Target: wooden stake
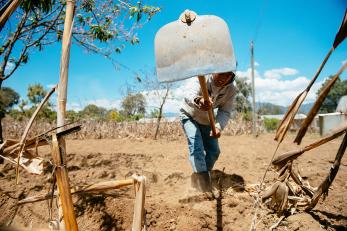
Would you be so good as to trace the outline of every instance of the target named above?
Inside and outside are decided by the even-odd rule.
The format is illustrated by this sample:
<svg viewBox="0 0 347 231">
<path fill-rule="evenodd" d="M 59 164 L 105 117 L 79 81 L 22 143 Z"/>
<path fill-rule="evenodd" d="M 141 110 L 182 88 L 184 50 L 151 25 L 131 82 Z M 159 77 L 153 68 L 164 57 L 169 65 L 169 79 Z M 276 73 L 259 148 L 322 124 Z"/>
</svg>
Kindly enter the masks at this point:
<svg viewBox="0 0 347 231">
<path fill-rule="evenodd" d="M 65 124 L 66 106 L 67 98 L 67 94 L 68 72 L 69 68 L 70 52 L 72 32 L 75 3 L 75 0 L 66 0 L 66 12 L 65 16 L 63 37 L 62 44 L 62 53 L 60 67 L 60 79 L 58 91 L 58 100 L 57 123 L 57 127 L 61 127 Z M 59 142 L 64 150 L 62 157 L 63 162 L 66 163 L 66 158 L 65 154 L 66 146 L 63 138 L 59 138 Z M 62 211 L 59 203 L 59 220 L 62 215 Z M 60 225 L 60 227 L 64 227 L 63 221 Z M 58 128 L 58 132 L 62 131 Z M 69 192 L 70 193 L 69 188 L 67 188 Z"/>
<path fill-rule="evenodd" d="M 342 158 L 345 152 L 347 145 L 347 133 L 346 133 L 336 155 L 335 160 L 333 164 L 330 169 L 329 173 L 323 182 L 322 182 L 313 196 L 310 205 L 306 208 L 306 212 L 311 210 L 315 207 L 319 200 L 319 199 L 322 195 L 327 196 L 328 194 L 329 187 L 330 187 L 333 181 L 336 176 L 340 166 Z"/>
<path fill-rule="evenodd" d="M 53 94 L 56 89 L 56 86 L 55 86 L 50 90 L 52 91 L 48 92 L 44 98 L 40 103 L 31 117 L 21 138 L 19 145 L 19 151 L 17 159 L 16 174 L 16 184 L 18 184 L 19 178 L 19 171 L 20 159 L 24 151 L 25 144 L 28 133 L 37 115 L 43 106 L 48 100 L 51 95 Z"/>
<path fill-rule="evenodd" d="M 98 192 L 113 189 L 117 189 L 123 187 L 132 185 L 136 183 L 137 182 L 133 179 L 129 179 L 125 180 L 116 180 L 101 182 L 84 186 L 80 186 L 72 187 L 70 191 L 71 191 L 71 194 L 82 193 Z M 45 200 L 50 199 L 52 198 L 50 193 L 48 194 L 35 196 L 23 199 L 23 200 L 18 201 L 18 204 L 24 204 L 36 202 Z M 52 196 L 56 198 L 56 194 Z"/>
<path fill-rule="evenodd" d="M 139 185 L 136 195 L 135 201 L 134 212 L 133 218 L 132 231 L 141 231 L 144 224 L 144 213 L 145 193 L 145 177 L 143 176 L 133 176 Z"/>
<path fill-rule="evenodd" d="M 70 53 L 71 41 L 72 31 L 74 12 L 75 2 L 72 0 L 68 0 L 66 3 L 66 14 L 65 18 L 62 45 L 62 52 L 60 68 L 60 79 L 58 93 L 58 109 L 57 120 L 57 126 L 63 126 L 65 122 L 66 109 L 67 95 L 68 73 L 69 67 Z"/>
<path fill-rule="evenodd" d="M 14 0 L 9 4 L 11 5 L 8 5 L 4 12 L 3 11 L 0 17 L 0 32 L 3 26 L 4 26 L 8 19 L 18 7 L 20 5 L 21 1 L 19 0 Z"/>
<path fill-rule="evenodd" d="M 52 140 L 52 153 L 53 161 L 56 167 L 55 174 L 56 176 L 60 199 L 64 216 L 65 226 L 68 231 L 78 231 L 78 228 L 75 215 L 74 213 L 74 209 L 71 195 L 69 182 L 68 173 L 66 166 L 65 167 L 66 162 L 64 162 L 62 158 L 58 141 L 57 136 L 53 133 Z"/>
</svg>

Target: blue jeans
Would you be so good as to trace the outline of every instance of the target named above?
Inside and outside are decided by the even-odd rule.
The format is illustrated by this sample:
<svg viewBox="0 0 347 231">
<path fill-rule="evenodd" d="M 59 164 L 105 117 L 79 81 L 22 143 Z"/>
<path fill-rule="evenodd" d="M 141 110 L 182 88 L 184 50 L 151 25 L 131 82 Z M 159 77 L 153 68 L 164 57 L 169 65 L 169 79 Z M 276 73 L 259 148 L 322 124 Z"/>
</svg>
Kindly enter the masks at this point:
<svg viewBox="0 0 347 231">
<path fill-rule="evenodd" d="M 220 154 L 220 151 L 218 143 L 218 139 L 210 136 L 211 127 L 208 125 L 202 125 L 198 123 L 190 117 L 184 114 L 181 114 L 180 118 L 183 129 L 187 138 L 189 150 L 189 159 L 192 166 L 194 172 L 204 172 L 211 171 Z"/>
</svg>

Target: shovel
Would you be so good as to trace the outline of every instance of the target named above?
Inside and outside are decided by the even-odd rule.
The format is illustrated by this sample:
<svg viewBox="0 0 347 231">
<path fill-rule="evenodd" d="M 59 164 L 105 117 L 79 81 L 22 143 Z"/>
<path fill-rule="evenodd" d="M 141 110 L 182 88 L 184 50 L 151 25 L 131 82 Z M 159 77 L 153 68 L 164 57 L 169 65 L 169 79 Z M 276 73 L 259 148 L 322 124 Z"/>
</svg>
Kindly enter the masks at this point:
<svg viewBox="0 0 347 231">
<path fill-rule="evenodd" d="M 229 72 L 236 70 L 236 62 L 229 30 L 227 25 L 224 20 L 216 16 L 210 15 L 197 15 L 194 11 L 185 10 L 176 21 L 167 24 L 160 28 L 155 37 L 155 50 L 157 77 L 160 82 L 170 82 L 182 80 L 192 77 L 198 77 L 202 92 L 205 102 L 209 101 L 209 96 L 206 84 L 205 75 L 209 74 Z M 216 134 L 213 112 L 211 108 L 208 112 L 209 120 L 213 135 Z"/>
</svg>

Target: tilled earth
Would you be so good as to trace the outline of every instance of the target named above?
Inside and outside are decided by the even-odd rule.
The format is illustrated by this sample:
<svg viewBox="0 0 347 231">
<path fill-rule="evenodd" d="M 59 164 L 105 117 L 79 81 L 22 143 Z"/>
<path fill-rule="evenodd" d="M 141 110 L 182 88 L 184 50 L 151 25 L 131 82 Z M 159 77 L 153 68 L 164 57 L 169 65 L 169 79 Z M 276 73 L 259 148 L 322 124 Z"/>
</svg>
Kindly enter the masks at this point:
<svg viewBox="0 0 347 231">
<path fill-rule="evenodd" d="M 259 183 L 268 165 L 276 144 L 273 140 L 273 134 L 264 134 L 256 138 L 251 136 L 226 136 L 220 138 L 221 155 L 212 173 L 213 183 L 219 192 L 215 199 L 191 192 L 190 183 L 191 168 L 187 158 L 187 149 L 186 140 L 182 138 L 176 141 L 142 139 L 86 140 L 67 140 L 67 147 L 69 176 L 72 185 L 80 185 L 116 179 L 127 179 L 136 173 L 147 177 L 145 210 L 147 230 L 249 230 L 254 219 L 255 185 Z M 56 200 L 50 210 L 47 201 L 33 203 L 16 207 L 17 200 L 31 196 L 48 193 L 51 186 L 51 167 L 47 167 L 44 175 L 40 176 L 30 175 L 21 170 L 19 185 L 15 186 L 15 168 L 6 161 L 0 168 L 0 225 L 9 224 L 37 228 L 47 228 L 50 219 L 55 220 L 58 216 Z M 120 189 L 107 191 L 102 194 L 86 194 L 73 196 L 79 230 L 131 230 L 134 200 L 134 191 L 131 186 Z M 322 199 L 312 212 L 308 213 L 297 211 L 283 220 L 276 230 L 347 230 L 347 167 L 347 157 L 345 156 L 327 197 L 324 202 Z M 317 187 L 327 174 L 342 139 L 340 138 L 306 153 L 295 162 L 302 176 L 309 181 L 312 187 Z M 263 204 L 257 211 L 257 230 L 268 230 L 279 218 Z M 288 142 L 283 142 L 278 154 L 299 148 L 291 142 L 294 137 L 289 135 Z M 270 187 L 276 175 L 272 170 L 266 175 L 265 186 Z M 306 145 L 320 138 L 318 135 L 309 135 L 301 145 Z M 49 160 L 49 147 L 40 149 L 40 154 Z"/>
</svg>

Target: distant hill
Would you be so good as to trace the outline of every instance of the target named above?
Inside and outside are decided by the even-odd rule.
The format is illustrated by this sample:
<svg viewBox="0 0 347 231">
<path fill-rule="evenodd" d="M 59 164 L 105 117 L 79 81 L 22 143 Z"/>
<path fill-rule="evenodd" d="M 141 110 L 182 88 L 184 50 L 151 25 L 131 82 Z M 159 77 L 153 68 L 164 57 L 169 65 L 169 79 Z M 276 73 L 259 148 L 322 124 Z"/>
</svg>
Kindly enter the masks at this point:
<svg viewBox="0 0 347 231">
<path fill-rule="evenodd" d="M 306 104 L 302 104 L 300 108 L 299 109 L 299 113 L 308 114 L 308 113 L 312 107 L 314 103 L 308 103 Z"/>
<path fill-rule="evenodd" d="M 264 102 L 256 102 L 256 111 L 263 115 L 268 114 L 284 114 L 286 112 L 287 108 L 287 107 L 270 103 Z"/>
<path fill-rule="evenodd" d="M 288 108 L 289 107 L 274 104 L 270 103 L 262 102 L 257 102 L 256 104 L 256 108 L 258 112 L 260 109 L 261 114 L 285 114 Z M 308 103 L 306 104 L 302 104 L 300 108 L 299 109 L 298 113 L 307 114 L 312 107 L 313 105 L 313 103 Z"/>
</svg>

